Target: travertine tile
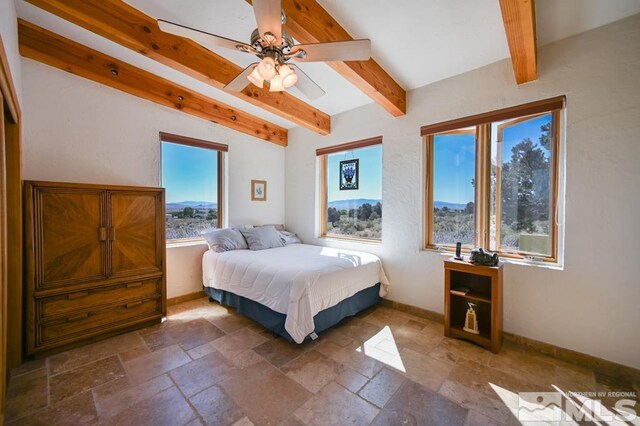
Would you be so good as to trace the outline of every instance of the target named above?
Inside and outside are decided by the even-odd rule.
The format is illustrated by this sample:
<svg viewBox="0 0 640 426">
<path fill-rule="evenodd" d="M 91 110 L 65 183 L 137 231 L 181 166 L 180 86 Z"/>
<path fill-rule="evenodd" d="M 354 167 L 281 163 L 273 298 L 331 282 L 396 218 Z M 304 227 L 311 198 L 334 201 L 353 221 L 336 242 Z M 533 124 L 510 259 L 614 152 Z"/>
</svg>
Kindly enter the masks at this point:
<svg viewBox="0 0 640 426">
<path fill-rule="evenodd" d="M 234 374 L 235 369 L 227 359 L 218 352 L 213 352 L 201 358 L 183 365 L 172 370 L 169 374 L 184 394 L 189 397 L 217 383 Z"/>
<path fill-rule="evenodd" d="M 357 342 L 353 342 L 332 356 L 333 359 L 352 369 L 369 378 L 372 378 L 386 365 L 366 354 L 363 346 Z"/>
<path fill-rule="evenodd" d="M 353 338 L 347 336 L 342 333 L 336 328 L 332 328 L 321 333 L 320 338 L 320 343 L 327 342 L 327 341 L 335 344 L 341 347 L 344 347 L 348 345 L 353 342 Z"/>
<path fill-rule="evenodd" d="M 168 329 L 162 329 L 152 333 L 146 334 L 142 336 L 147 348 L 151 351 L 155 351 L 176 344 L 172 337 L 168 334 Z"/>
<path fill-rule="evenodd" d="M 352 318 L 347 322 L 341 323 L 337 326 L 340 333 L 341 333 L 349 337 L 363 341 L 367 340 L 377 334 L 385 325 L 375 325 L 358 318 Z"/>
<path fill-rule="evenodd" d="M 426 354 L 432 351 L 444 338 L 444 336 L 439 334 L 425 332 L 405 325 L 397 327 L 392 331 L 397 345 L 413 350 L 419 353 Z"/>
<path fill-rule="evenodd" d="M 225 333 L 214 325 L 202 318 L 198 318 L 194 320 L 176 325 L 165 330 L 168 335 L 186 351 L 206 343 L 217 339 L 225 335 Z"/>
<path fill-rule="evenodd" d="M 49 426 L 56 425 L 69 425 L 80 426 L 96 424 L 97 416 L 91 392 L 85 392 L 63 400 L 61 402 L 51 405 L 44 409 L 36 412 L 13 423 L 17 425 Z"/>
<path fill-rule="evenodd" d="M 6 397 L 5 406 L 5 415 L 7 421 L 23 416 L 48 405 L 48 384 L 47 371 L 44 367 L 11 378 Z"/>
<path fill-rule="evenodd" d="M 254 426 L 254 423 L 249 420 L 249 418 L 245 416 L 233 424 L 232 426 Z"/>
<path fill-rule="evenodd" d="M 281 371 L 289 377 L 297 382 L 313 393 L 317 392 L 334 379 L 346 369 L 343 365 L 314 350 L 310 350 L 300 356 L 282 367 Z"/>
<path fill-rule="evenodd" d="M 265 361 L 239 370 L 236 374 L 221 382 L 220 386 L 225 392 L 255 424 L 274 424 L 286 418 L 312 395 L 309 392 Z"/>
<path fill-rule="evenodd" d="M 382 408 L 393 395 L 400 387 L 405 380 L 403 376 L 386 368 L 384 368 L 362 388 L 358 394 L 364 399 L 381 408 Z"/>
<path fill-rule="evenodd" d="M 46 368 L 46 359 L 42 357 L 42 359 L 30 361 L 24 363 L 17 367 L 10 370 L 9 377 L 13 377 L 34 371 L 42 368 Z"/>
<path fill-rule="evenodd" d="M 217 317 L 214 316 L 210 317 L 204 317 L 208 320 L 221 330 L 228 334 L 241 329 L 248 326 L 255 324 L 255 322 L 248 318 L 244 316 L 238 314 L 228 315 L 229 316 Z"/>
<path fill-rule="evenodd" d="M 491 419 L 497 423 L 508 424 L 511 412 L 497 393 L 492 397 L 456 382 L 450 381 L 445 381 L 438 392 L 444 396 L 457 403 L 463 407 L 477 412 Z"/>
<path fill-rule="evenodd" d="M 344 372 L 339 375 L 335 380 L 335 382 L 341 385 L 350 391 L 356 393 L 367 383 L 369 379 L 365 376 L 347 367 Z"/>
<path fill-rule="evenodd" d="M 379 411 L 376 407 L 353 394 L 335 383 L 330 383 L 317 394 L 310 399 L 294 412 L 295 417 L 299 419 L 308 425 L 341 425 L 345 424 L 362 425 L 368 424 L 372 421 Z"/>
<path fill-rule="evenodd" d="M 176 387 L 171 387 L 156 394 L 149 398 L 136 403 L 105 422 L 106 424 L 121 425 L 168 425 L 184 425 L 197 417 L 193 410 Z"/>
<path fill-rule="evenodd" d="M 120 352 L 119 355 L 122 362 L 125 362 L 150 353 L 150 350 L 146 346 L 142 345 L 137 347 Z"/>
<path fill-rule="evenodd" d="M 534 383 L 542 387 L 547 388 L 553 383 L 555 376 L 555 366 L 552 358 L 529 351 L 528 351 L 507 343 L 502 348 L 499 354 L 493 355 L 490 359 L 489 364 L 492 368 L 500 370 L 511 375 L 520 377 L 529 382 Z"/>
<path fill-rule="evenodd" d="M 237 355 L 246 350 L 251 349 L 267 341 L 267 339 L 246 328 L 244 328 L 218 339 L 210 345 L 229 359 L 233 359 Z"/>
<path fill-rule="evenodd" d="M 407 381 L 398 391 L 374 420 L 373 425 L 405 424 L 436 425 L 460 425 L 464 424 L 468 411 L 446 398 L 412 381 Z"/>
<path fill-rule="evenodd" d="M 555 391 L 550 387 L 542 387 L 538 385 L 529 383 L 521 378 L 521 376 L 513 376 L 502 371 L 491 368 L 471 361 L 461 360 L 453 367 L 447 380 L 455 381 L 467 387 L 483 393 L 491 397 L 495 397 L 497 392 L 511 393 L 526 392 Z"/>
<path fill-rule="evenodd" d="M 275 366 L 279 367 L 291 361 L 318 344 L 313 341 L 305 341 L 304 343 L 300 344 L 291 343 L 282 338 L 274 339 L 253 348 L 253 350 Z"/>
<path fill-rule="evenodd" d="M 190 400 L 192 404 L 196 409 L 207 425 L 217 426 L 220 425 L 231 425 L 243 418 L 244 414 L 237 405 L 216 386 L 212 386 L 191 397 Z"/>
<path fill-rule="evenodd" d="M 70 396 L 87 391 L 95 387 L 119 378 L 124 376 L 125 372 L 118 357 L 114 356 L 96 361 L 51 377 L 49 378 L 50 394 L 50 401 L 52 404 Z"/>
<path fill-rule="evenodd" d="M 111 382 L 93 390 L 94 399 L 99 417 L 102 421 L 111 418 L 132 406 L 153 396 L 173 386 L 173 383 L 167 375 L 162 375 L 136 386 L 131 386 L 128 381 L 124 382 L 116 383 Z"/>
<path fill-rule="evenodd" d="M 105 340 L 83 346 L 49 357 L 47 361 L 50 375 L 54 375 L 80 366 L 124 351 L 144 344 L 138 332 L 132 332 Z"/>
<path fill-rule="evenodd" d="M 402 361 L 402 365 L 397 371 L 404 375 L 409 379 L 414 381 L 431 390 L 437 391 L 441 385 L 446 379 L 452 369 L 451 365 L 429 356 L 419 353 L 407 348 L 403 348 L 400 352 L 400 356 Z"/>
<path fill-rule="evenodd" d="M 485 416 L 473 410 L 469 410 L 467 417 L 465 420 L 464 426 L 499 426 L 506 425 L 510 424 L 510 419 L 506 419 L 505 422 L 500 422 Z"/>
<path fill-rule="evenodd" d="M 455 364 L 458 360 L 469 360 L 487 366 L 492 356 L 491 352 L 472 343 L 463 340 L 450 338 L 443 338 L 440 342 L 430 353 L 429 351 L 430 356 L 451 364 Z"/>
<path fill-rule="evenodd" d="M 330 357 L 341 350 L 343 347 L 331 341 L 323 340 L 313 349 L 317 351 L 328 357 Z"/>
<path fill-rule="evenodd" d="M 134 359 L 123 364 L 125 368 L 129 378 L 133 384 L 138 384 L 149 380 L 154 377 L 158 376 L 191 361 L 191 358 L 177 345 L 173 345 Z"/>
</svg>

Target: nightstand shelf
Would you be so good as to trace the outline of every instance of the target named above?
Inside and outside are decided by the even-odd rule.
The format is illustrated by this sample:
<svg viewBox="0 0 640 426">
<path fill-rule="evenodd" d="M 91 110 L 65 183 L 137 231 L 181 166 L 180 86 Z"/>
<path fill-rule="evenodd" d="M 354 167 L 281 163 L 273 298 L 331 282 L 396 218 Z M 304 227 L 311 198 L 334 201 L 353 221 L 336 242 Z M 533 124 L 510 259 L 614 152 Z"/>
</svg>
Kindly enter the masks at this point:
<svg viewBox="0 0 640 426">
<path fill-rule="evenodd" d="M 502 264 L 495 267 L 476 266 L 464 261 L 450 259 L 445 262 L 445 336 L 468 340 L 494 352 L 498 353 L 502 344 Z M 475 307 L 480 335 L 463 330 L 469 301 L 475 303 Z"/>
</svg>

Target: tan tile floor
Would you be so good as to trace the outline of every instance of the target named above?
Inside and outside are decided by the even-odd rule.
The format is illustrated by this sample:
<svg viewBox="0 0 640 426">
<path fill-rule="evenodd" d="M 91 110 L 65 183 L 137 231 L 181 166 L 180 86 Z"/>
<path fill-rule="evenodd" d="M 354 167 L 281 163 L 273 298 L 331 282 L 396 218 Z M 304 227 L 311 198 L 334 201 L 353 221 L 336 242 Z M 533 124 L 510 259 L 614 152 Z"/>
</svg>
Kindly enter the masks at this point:
<svg viewBox="0 0 640 426">
<path fill-rule="evenodd" d="M 318 340 L 296 345 L 277 338 L 257 324 L 216 303 L 202 299 L 170 307 L 168 320 L 161 324 L 28 363 L 12 371 L 7 398 L 6 416 L 9 424 L 41 424 L 198 425 L 305 424 L 309 425 L 470 424 L 518 424 L 518 392 L 588 392 L 605 391 L 638 392 L 638 384 L 596 375 L 593 371 L 508 345 L 497 356 L 464 341 L 443 338 L 443 325 L 383 307 L 372 308 L 322 334 Z M 604 407 L 596 407 L 603 416 L 609 415 L 618 398 L 603 398 Z M 566 395 L 561 404 L 565 408 L 571 401 L 585 404 L 574 396 Z M 636 397 L 632 408 L 640 411 Z M 596 399 L 587 399 L 587 408 Z"/>
</svg>

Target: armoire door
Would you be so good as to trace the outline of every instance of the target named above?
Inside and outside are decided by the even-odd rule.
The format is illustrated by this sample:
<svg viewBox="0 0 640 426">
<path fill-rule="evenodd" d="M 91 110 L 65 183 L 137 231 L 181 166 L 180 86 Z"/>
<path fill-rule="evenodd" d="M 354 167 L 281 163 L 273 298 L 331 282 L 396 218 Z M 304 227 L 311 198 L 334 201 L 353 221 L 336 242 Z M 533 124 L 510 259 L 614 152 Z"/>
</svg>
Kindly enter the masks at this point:
<svg viewBox="0 0 640 426">
<path fill-rule="evenodd" d="M 34 244 L 38 267 L 35 272 L 35 285 L 36 289 L 66 286 L 105 279 L 107 275 L 106 260 L 106 222 L 105 218 L 106 192 L 99 189 L 73 188 L 56 188 L 40 187 L 35 189 L 34 210 Z"/>
<path fill-rule="evenodd" d="M 164 236 L 162 232 L 164 222 L 161 193 L 144 191 L 115 191 L 109 193 L 109 207 L 110 221 L 109 236 L 111 256 L 110 276 L 115 277 L 119 276 L 136 275 L 162 272 L 162 252 L 164 241 Z"/>
</svg>

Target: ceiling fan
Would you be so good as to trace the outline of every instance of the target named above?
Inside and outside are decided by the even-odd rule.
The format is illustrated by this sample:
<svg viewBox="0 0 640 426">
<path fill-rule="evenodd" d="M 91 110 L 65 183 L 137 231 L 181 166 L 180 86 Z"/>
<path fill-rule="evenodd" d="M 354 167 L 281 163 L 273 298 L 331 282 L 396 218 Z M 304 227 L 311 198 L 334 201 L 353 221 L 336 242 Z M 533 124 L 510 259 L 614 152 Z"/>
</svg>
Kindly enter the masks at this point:
<svg viewBox="0 0 640 426">
<path fill-rule="evenodd" d="M 250 44 L 245 43 L 159 19 L 158 23 L 161 30 L 168 33 L 189 38 L 207 48 L 214 46 L 236 50 L 256 55 L 261 61 L 250 65 L 224 87 L 229 90 L 241 91 L 250 83 L 262 88 L 265 80 L 269 82 L 269 90 L 273 92 L 282 91 L 295 85 L 308 99 L 316 99 L 326 93 L 297 66 L 289 63 L 291 59 L 297 62 L 347 61 L 366 60 L 370 59 L 371 42 L 367 39 L 308 44 L 295 44 L 291 35 L 282 30 L 282 26 L 286 21 L 286 16 L 281 7 L 281 0 L 252 0 L 258 28 L 252 32 Z"/>
</svg>

